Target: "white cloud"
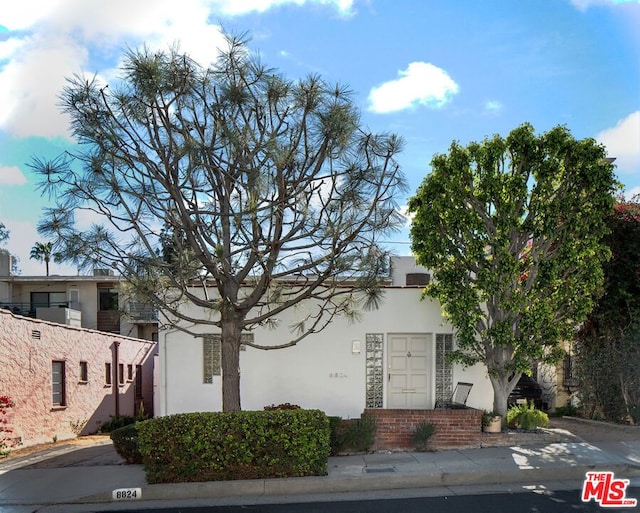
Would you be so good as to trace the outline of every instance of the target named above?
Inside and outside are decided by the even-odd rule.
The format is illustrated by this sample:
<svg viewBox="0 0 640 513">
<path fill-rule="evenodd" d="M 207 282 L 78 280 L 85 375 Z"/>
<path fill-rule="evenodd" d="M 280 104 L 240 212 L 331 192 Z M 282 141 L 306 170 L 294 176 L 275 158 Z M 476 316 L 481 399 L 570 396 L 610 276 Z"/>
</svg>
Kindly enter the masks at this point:
<svg viewBox="0 0 640 513">
<path fill-rule="evenodd" d="M 409 212 L 409 206 L 405 204 L 406 205 L 402 205 L 397 209 L 399 214 L 403 216 L 405 220 L 405 227 L 410 227 L 412 223 L 415 216 L 415 212 Z"/>
<path fill-rule="evenodd" d="M 126 45 L 135 46 L 143 43 L 153 49 L 160 48 L 165 49 L 179 42 L 180 49 L 205 65 L 213 61 L 223 40 L 219 26 L 210 22 L 210 2 L 203 0 L 188 0 L 181 2 L 179 8 L 170 0 L 113 0 L 109 2 L 88 2 L 84 0 L 29 1 L 12 8 L 13 17 L 1 22 L 11 30 L 23 30 L 22 34 L 0 44 L 0 80 L 0 128 L 16 136 L 68 136 L 68 120 L 59 112 L 59 96 L 67 77 L 80 72 L 99 73 L 107 77 L 113 74 L 114 58 L 121 54 Z M 98 52 L 107 69 L 87 69 L 89 54 Z"/>
<path fill-rule="evenodd" d="M 446 71 L 432 64 L 423 62 L 411 62 L 406 69 L 398 72 L 399 78 L 384 83 L 373 88 L 369 93 L 370 108 L 373 112 L 384 113 L 399 111 L 420 105 L 432 108 L 438 108 L 444 106 L 459 90 L 459 86 L 451 78 Z"/>
<path fill-rule="evenodd" d="M 615 126 L 604 130 L 600 132 L 596 135 L 596 139 L 607 147 L 608 156 L 617 158 L 615 162 L 618 174 L 635 174 L 640 175 L 640 109 L 630 114 L 617 122 Z"/>
<path fill-rule="evenodd" d="M 179 49 L 206 66 L 214 61 L 223 42 L 221 30 L 214 20 L 221 15 L 240 15 L 252 12 L 262 12 L 275 7 L 287 5 L 325 5 L 346 16 L 353 13 L 354 0 L 183 0 L 178 4 L 173 0 L 111 0 L 107 2 L 80 0 L 23 0 L 3 11 L 1 24 L 17 34 L 0 44 L 0 128 L 15 136 L 42 136 L 46 137 L 69 136 L 67 118 L 60 113 L 58 99 L 66 78 L 77 73 L 99 74 L 108 79 L 114 75 L 118 57 L 126 45 L 135 47 L 143 43 L 152 49 L 164 49 L 179 43 Z M 87 69 L 90 56 L 100 58 L 102 69 Z"/>
<path fill-rule="evenodd" d="M 0 73 L 0 103 L 4 106 L 0 113 L 0 126 L 18 137 L 34 135 L 49 137 L 58 136 L 67 136 L 68 120 L 62 115 L 58 106 L 58 96 L 65 83 L 65 77 L 77 72 L 86 61 L 87 51 L 72 40 L 63 36 L 56 37 L 41 35 L 31 38 L 18 48 L 13 58 Z"/>
<path fill-rule="evenodd" d="M 596 5 L 611 5 L 629 3 L 635 3 L 640 4 L 640 0 L 570 0 L 573 5 L 580 10 L 584 11 L 590 7 Z"/>
<path fill-rule="evenodd" d="M 640 196 L 640 186 L 635 186 L 637 187 L 632 187 L 631 189 L 627 190 L 624 191 L 624 195 L 627 200 L 630 200 L 637 196 Z"/>
<path fill-rule="evenodd" d="M 25 177 L 21 171 L 17 166 L 4 166 L 0 165 L 0 185 L 24 185 L 27 181 Z"/>
<path fill-rule="evenodd" d="M 333 7 L 342 15 L 347 16 L 353 14 L 353 8 L 354 0 L 244 0 L 240 1 L 236 0 L 213 0 L 213 4 L 219 7 L 222 13 L 229 15 L 241 15 L 253 12 L 264 12 L 272 8 L 290 4 L 301 6 L 307 4 L 315 4 Z"/>
<path fill-rule="evenodd" d="M 503 110 L 503 104 L 500 102 L 496 100 L 487 100 L 484 105 L 484 111 L 487 113 L 497 113 Z"/>
<path fill-rule="evenodd" d="M 22 0 L 18 5 L 14 5 L 10 8 L 3 9 L 2 16 L 2 25 L 13 31 L 16 30 L 24 30 L 31 27 L 42 19 L 46 18 L 50 13 L 60 6 L 64 0 Z"/>
<path fill-rule="evenodd" d="M 4 41 L 0 41 L 0 61 L 8 59 L 12 55 L 22 46 L 24 42 L 17 38 L 10 38 Z"/>
</svg>

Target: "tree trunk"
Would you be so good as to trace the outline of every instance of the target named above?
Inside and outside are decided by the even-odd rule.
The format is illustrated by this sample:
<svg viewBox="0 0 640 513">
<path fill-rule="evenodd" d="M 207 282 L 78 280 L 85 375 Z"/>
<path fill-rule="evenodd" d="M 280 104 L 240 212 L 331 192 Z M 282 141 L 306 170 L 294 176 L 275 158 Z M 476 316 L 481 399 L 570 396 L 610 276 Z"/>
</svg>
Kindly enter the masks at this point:
<svg viewBox="0 0 640 513">
<path fill-rule="evenodd" d="M 493 387 L 494 393 L 493 410 L 501 415 L 505 420 L 508 407 L 507 403 L 509 396 L 515 387 L 522 373 L 518 373 L 510 380 L 508 375 L 504 376 L 495 375 L 495 371 L 492 372 L 490 368 L 489 376 Z"/>
<path fill-rule="evenodd" d="M 229 319 L 225 319 L 226 315 L 223 315 L 221 330 L 222 347 L 221 352 L 222 376 L 222 403 L 223 411 L 241 411 L 240 390 L 240 364 L 239 359 L 241 336 L 241 331 L 238 320 L 235 315 L 231 315 Z"/>
</svg>

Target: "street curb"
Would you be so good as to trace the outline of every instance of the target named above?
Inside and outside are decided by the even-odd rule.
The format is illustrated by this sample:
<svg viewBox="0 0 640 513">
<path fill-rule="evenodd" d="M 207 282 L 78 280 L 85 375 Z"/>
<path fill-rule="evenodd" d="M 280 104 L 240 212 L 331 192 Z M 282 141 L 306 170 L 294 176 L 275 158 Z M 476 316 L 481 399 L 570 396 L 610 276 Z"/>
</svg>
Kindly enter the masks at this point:
<svg viewBox="0 0 640 513">
<path fill-rule="evenodd" d="M 585 465 L 543 469 L 517 469 L 506 471 L 451 472 L 414 473 L 375 475 L 366 475 L 354 477 L 329 476 L 248 480 L 189 483 L 176 483 L 148 485 L 142 488 L 142 500 L 146 501 L 243 497 L 294 495 L 375 491 L 467 485 L 491 485 L 512 484 L 528 482 L 535 484 L 546 481 L 561 481 L 584 480 L 586 472 L 600 469 L 592 465 Z M 640 477 L 640 467 L 625 464 L 608 466 L 606 470 L 627 478 Z M 110 491 L 81 498 L 72 502 L 80 504 L 113 502 Z"/>
<path fill-rule="evenodd" d="M 637 430 L 640 432 L 640 426 L 635 425 L 621 424 L 617 424 L 612 422 L 608 422 L 571 416 L 563 416 L 562 418 L 567 420 L 579 422 L 585 424 L 590 424 L 594 425 L 608 428 L 621 429 L 627 429 L 629 428 Z"/>
</svg>

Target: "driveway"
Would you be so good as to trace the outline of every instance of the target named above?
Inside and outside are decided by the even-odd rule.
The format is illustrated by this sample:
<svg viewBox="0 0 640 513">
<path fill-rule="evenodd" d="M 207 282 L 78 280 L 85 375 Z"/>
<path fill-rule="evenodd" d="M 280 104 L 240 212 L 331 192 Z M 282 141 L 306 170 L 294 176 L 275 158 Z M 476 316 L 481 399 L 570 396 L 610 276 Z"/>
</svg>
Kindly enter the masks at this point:
<svg viewBox="0 0 640 513">
<path fill-rule="evenodd" d="M 562 417 L 562 418 L 550 418 L 552 428 L 566 430 L 578 437 L 589 443 L 614 442 L 635 442 L 640 441 L 640 426 L 621 425 L 575 418 Z"/>
</svg>

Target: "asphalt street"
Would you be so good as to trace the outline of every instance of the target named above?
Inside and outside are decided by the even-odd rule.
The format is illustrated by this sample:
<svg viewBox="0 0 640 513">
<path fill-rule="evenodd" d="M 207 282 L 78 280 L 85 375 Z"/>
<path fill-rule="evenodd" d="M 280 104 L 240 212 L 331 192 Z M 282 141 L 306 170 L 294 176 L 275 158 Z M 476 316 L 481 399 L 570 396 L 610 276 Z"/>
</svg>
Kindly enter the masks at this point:
<svg viewBox="0 0 640 513">
<path fill-rule="evenodd" d="M 625 509 L 603 508 L 594 502 L 582 503 L 579 490 L 559 491 L 541 491 L 536 492 L 509 494 L 492 494 L 457 496 L 429 497 L 381 500 L 279 504 L 245 505 L 157 509 L 134 509 L 113 511 L 112 513 L 138 513 L 154 511 L 165 513 L 423 513 L 427 512 L 450 513 L 487 513 L 506 512 L 529 513 L 550 513 L 620 511 Z M 640 497 L 640 488 L 629 488 L 627 497 Z"/>
</svg>

